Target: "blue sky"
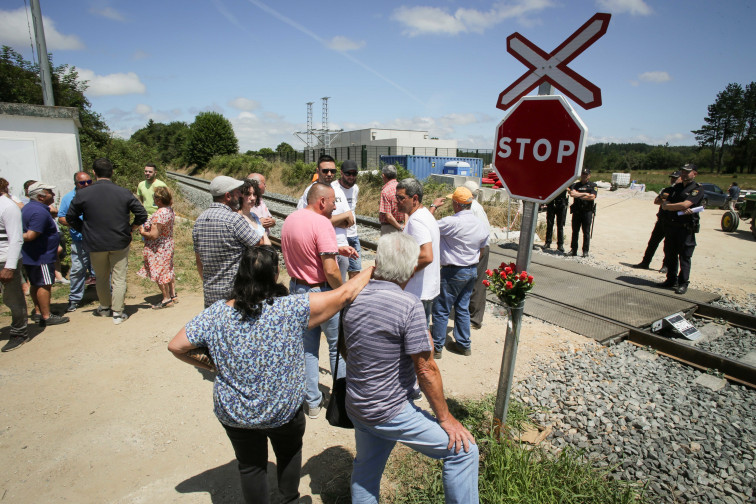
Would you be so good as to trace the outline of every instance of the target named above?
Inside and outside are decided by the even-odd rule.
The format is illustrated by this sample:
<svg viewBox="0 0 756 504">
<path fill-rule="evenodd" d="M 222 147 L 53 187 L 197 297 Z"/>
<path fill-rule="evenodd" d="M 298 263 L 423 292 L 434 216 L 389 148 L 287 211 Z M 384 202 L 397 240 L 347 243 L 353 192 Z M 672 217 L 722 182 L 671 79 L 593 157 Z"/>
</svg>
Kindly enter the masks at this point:
<svg viewBox="0 0 756 504">
<path fill-rule="evenodd" d="M 41 1 L 47 42 L 56 64 L 70 63 L 90 82 L 89 99 L 115 133 L 126 138 L 149 120 L 192 122 L 196 114 L 210 109 L 221 113 L 232 122 L 242 150 L 274 147 L 284 140 L 300 150 L 304 144 L 292 134 L 306 127 L 306 102 L 313 101 L 314 127 L 321 127 L 321 97 L 329 96 L 329 126 L 349 130 L 371 127 L 429 130 L 432 136 L 458 140 L 460 146 L 493 149 L 495 129 L 505 113 L 495 107 L 499 93 L 526 71 L 526 67 L 506 51 L 506 37 L 517 31 L 548 53 L 598 11 L 613 14 L 607 34 L 574 60 L 569 66 L 602 89 L 603 106 L 589 111 L 572 104 L 589 129 L 589 144 L 602 141 L 681 145 L 696 144 L 690 131 L 702 126 L 707 107 L 729 82 L 746 84 L 756 79 L 753 24 L 756 19 L 756 3 L 748 0 L 685 0 L 656 2 L 640 0 L 468 0 L 464 3 L 447 0 L 386 0 L 379 2 L 277 0 L 211 0 L 207 1 L 145 0 Z M 23 0 L 0 0 L 0 40 L 31 59 L 29 28 Z"/>
</svg>

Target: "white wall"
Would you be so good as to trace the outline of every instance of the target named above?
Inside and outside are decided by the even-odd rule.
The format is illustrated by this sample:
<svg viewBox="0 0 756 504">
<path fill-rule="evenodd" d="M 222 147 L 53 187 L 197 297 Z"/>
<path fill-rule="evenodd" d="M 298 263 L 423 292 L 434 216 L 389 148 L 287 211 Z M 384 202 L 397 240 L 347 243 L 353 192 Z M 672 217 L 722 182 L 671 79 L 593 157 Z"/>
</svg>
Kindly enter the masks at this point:
<svg viewBox="0 0 756 504">
<path fill-rule="evenodd" d="M 32 179 L 56 185 L 56 201 L 73 188 L 73 174 L 81 169 L 78 129 L 73 119 L 12 115 L 0 114 L 0 176 L 9 181 L 11 192 L 17 196 L 23 195 L 23 183 L 27 180 Z"/>
</svg>

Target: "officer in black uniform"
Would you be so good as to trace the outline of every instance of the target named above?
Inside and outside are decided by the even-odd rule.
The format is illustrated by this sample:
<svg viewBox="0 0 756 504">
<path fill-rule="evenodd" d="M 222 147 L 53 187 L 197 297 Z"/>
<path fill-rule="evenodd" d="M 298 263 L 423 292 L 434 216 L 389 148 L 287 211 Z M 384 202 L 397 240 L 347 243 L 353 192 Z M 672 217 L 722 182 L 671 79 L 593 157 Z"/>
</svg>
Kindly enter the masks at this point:
<svg viewBox="0 0 756 504">
<path fill-rule="evenodd" d="M 573 203 L 570 208 L 572 215 L 572 234 L 570 256 L 576 256 L 577 254 L 579 235 L 581 228 L 583 233 L 583 256 L 587 257 L 589 252 L 591 225 L 595 209 L 595 205 L 594 201 L 597 194 L 597 187 L 595 183 L 589 181 L 590 177 L 590 170 L 587 168 L 583 168 L 579 182 L 572 184 L 568 189 L 569 196 L 573 197 Z"/>
<path fill-rule="evenodd" d="M 661 208 L 665 213 L 665 244 L 664 248 L 667 270 L 667 280 L 657 286 L 667 288 L 673 288 L 677 294 L 682 295 L 687 291 L 691 265 L 691 260 L 696 244 L 695 233 L 699 232 L 699 213 L 694 213 L 690 210 L 699 206 L 704 197 L 703 187 L 694 180 L 697 173 L 696 165 L 687 164 L 681 168 L 681 182 L 675 185 L 668 198 L 661 204 Z M 682 215 L 677 214 L 682 211 Z"/>
<path fill-rule="evenodd" d="M 568 205 L 568 192 L 565 190 L 546 204 L 547 222 L 547 226 L 544 246 L 543 249 L 550 249 L 553 233 L 553 225 L 556 218 L 557 232 L 557 250 L 564 254 L 564 226 L 566 221 L 566 217 Z"/>
<path fill-rule="evenodd" d="M 653 203 L 660 206 L 657 215 L 657 220 L 653 230 L 642 260 L 641 262 L 632 266 L 633 268 L 642 269 L 649 269 L 651 261 L 659 245 L 664 239 L 665 234 L 664 229 L 665 212 L 661 210 L 661 203 L 666 200 L 673 189 L 674 185 L 680 182 L 680 172 L 676 171 L 670 174 L 670 185 L 660 191 L 659 195 L 655 199 Z M 666 259 L 660 271 L 662 273 L 667 273 Z"/>
</svg>

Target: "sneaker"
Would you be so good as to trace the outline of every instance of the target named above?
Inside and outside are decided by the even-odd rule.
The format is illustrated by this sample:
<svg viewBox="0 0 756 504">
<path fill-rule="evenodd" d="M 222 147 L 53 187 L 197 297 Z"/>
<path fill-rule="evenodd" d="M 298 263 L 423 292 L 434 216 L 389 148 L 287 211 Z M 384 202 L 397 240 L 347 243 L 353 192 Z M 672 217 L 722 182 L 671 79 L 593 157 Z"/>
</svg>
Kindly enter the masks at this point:
<svg viewBox="0 0 756 504">
<path fill-rule="evenodd" d="M 41 319 L 39 325 L 45 327 L 43 326 L 57 325 L 66 323 L 70 321 L 68 317 L 52 314 L 46 319 Z"/>
<path fill-rule="evenodd" d="M 322 408 L 319 406 L 313 408 L 309 407 L 305 404 L 305 412 L 306 414 L 309 418 L 314 419 L 318 418 Z"/>
<path fill-rule="evenodd" d="M 465 356 L 471 356 L 471 348 L 466 348 L 462 346 L 456 342 L 453 342 L 448 345 L 449 352 L 450 351 L 453 353 Z"/>
<path fill-rule="evenodd" d="M 79 306 L 77 302 L 69 302 L 68 306 L 66 310 L 67 313 L 75 312 Z"/>
<path fill-rule="evenodd" d="M 632 268 L 639 269 L 649 269 L 649 263 L 643 262 L 636 264 L 631 266 Z"/>
<path fill-rule="evenodd" d="M 70 280 L 67 279 L 63 277 L 59 278 L 55 278 L 55 283 L 58 284 L 70 285 Z"/>
<path fill-rule="evenodd" d="M 2 346 L 1 352 L 8 352 L 16 349 L 28 342 L 30 338 L 27 336 L 12 335 L 6 345 Z"/>
<path fill-rule="evenodd" d="M 128 319 L 128 315 L 124 312 L 113 312 L 113 321 L 115 325 L 118 325 L 122 323 Z"/>
<path fill-rule="evenodd" d="M 112 317 L 113 313 L 111 309 L 105 307 L 99 306 L 93 313 L 94 316 L 103 317 Z"/>
<path fill-rule="evenodd" d="M 435 360 L 439 360 L 442 358 L 443 354 L 443 348 L 438 348 L 434 349 L 434 358 Z"/>
<path fill-rule="evenodd" d="M 33 310 L 29 318 L 34 322 L 38 324 L 41 318 L 41 315 L 34 310 Z"/>
</svg>

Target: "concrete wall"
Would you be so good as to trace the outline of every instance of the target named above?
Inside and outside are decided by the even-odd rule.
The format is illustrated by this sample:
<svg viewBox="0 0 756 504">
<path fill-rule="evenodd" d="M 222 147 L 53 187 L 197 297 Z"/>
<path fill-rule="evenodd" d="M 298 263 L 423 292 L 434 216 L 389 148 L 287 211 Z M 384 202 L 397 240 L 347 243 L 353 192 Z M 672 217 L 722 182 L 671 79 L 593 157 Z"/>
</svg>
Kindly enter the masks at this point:
<svg viewBox="0 0 756 504">
<path fill-rule="evenodd" d="M 431 139 L 427 131 L 411 130 L 400 130 L 371 128 L 367 129 L 343 132 L 333 141 L 332 147 L 345 147 L 353 145 L 404 147 L 409 147 L 435 149 L 457 149 L 457 140 L 437 140 Z"/>
<path fill-rule="evenodd" d="M 67 192 L 73 189 L 73 174 L 81 169 L 81 161 L 78 130 L 78 111 L 74 109 L 15 104 L 0 104 L 0 176 L 9 181 L 11 192 L 18 197 L 23 196 L 23 183 L 27 180 L 32 179 L 52 184 L 57 187 L 56 196 L 57 201 Z"/>
</svg>

